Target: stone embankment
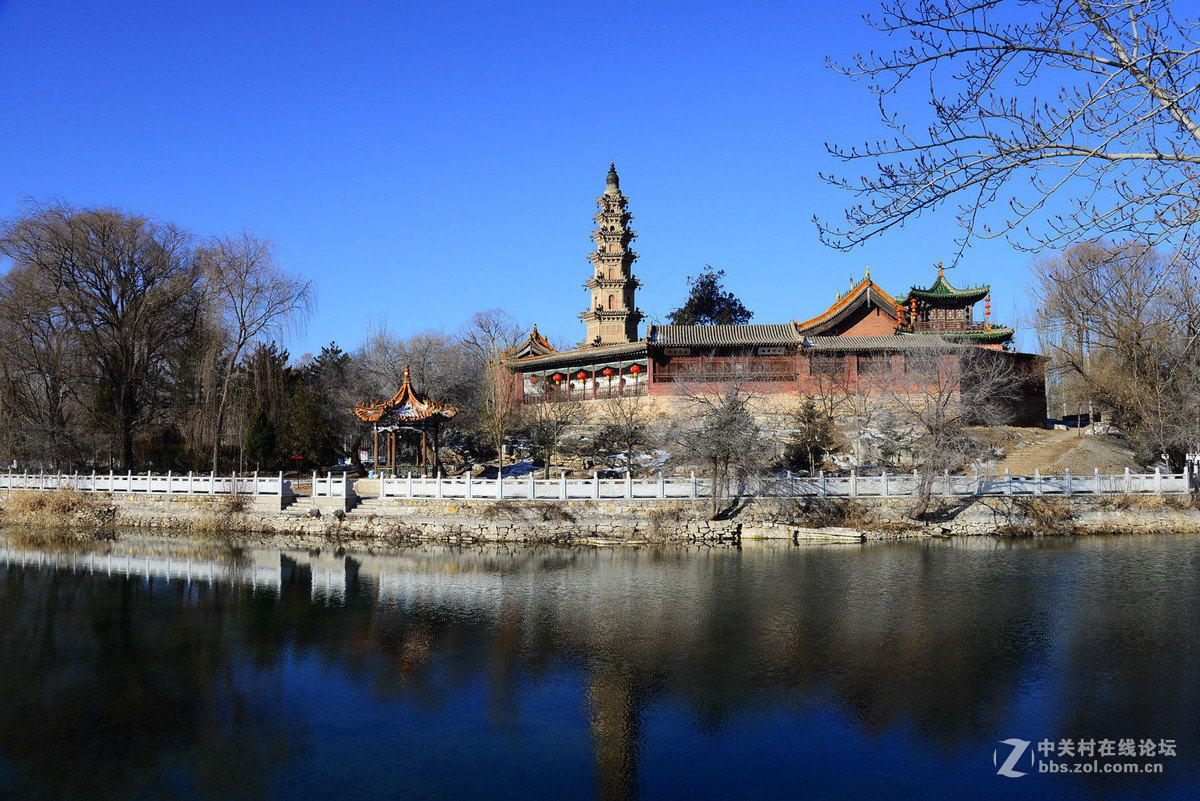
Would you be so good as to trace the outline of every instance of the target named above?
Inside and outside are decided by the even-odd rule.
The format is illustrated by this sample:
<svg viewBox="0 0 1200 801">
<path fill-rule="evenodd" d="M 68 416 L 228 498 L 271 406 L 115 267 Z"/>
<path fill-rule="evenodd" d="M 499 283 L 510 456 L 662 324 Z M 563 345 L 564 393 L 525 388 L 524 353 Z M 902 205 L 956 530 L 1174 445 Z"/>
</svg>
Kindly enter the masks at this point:
<svg viewBox="0 0 1200 801">
<path fill-rule="evenodd" d="M 388 548 L 419 541 L 608 544 L 643 544 L 676 542 L 735 543 L 750 539 L 805 541 L 856 541 L 902 537 L 1067 534 L 1200 531 L 1200 515 L 1187 496 L 1119 496 L 1111 498 L 965 499 L 932 507 L 922 521 L 915 522 L 904 516 L 910 502 L 900 499 L 862 499 L 855 501 L 752 501 L 711 520 L 710 501 L 473 501 L 369 499 L 348 513 L 324 511 L 302 502 L 282 511 L 257 510 L 249 499 L 223 497 L 122 495 L 58 492 L 15 491 L 0 498 L 0 522 L 10 529 L 67 529 L 81 536 L 109 535 L 123 528 L 158 530 L 175 536 L 299 547 L 352 546 L 362 548 Z"/>
</svg>

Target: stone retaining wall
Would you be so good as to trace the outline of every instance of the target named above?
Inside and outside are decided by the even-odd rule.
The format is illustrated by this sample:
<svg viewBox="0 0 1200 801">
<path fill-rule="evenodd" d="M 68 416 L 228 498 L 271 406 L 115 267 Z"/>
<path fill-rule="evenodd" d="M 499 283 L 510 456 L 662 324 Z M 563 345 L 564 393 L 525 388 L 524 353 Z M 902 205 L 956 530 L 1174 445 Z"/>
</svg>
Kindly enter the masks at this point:
<svg viewBox="0 0 1200 801">
<path fill-rule="evenodd" d="M 186 537 L 217 538 L 294 547 L 320 547 L 338 543 L 363 547 L 389 547 L 420 540 L 592 543 L 738 542 L 744 539 L 823 540 L 853 541 L 909 536 L 962 536 L 1185 531 L 1200 532 L 1200 512 L 1186 505 L 1187 498 L 1139 498 L 1117 499 L 1059 498 L 1048 500 L 988 498 L 932 509 L 928 520 L 916 524 L 904 516 L 910 502 L 905 499 L 863 499 L 819 510 L 767 501 L 751 502 L 722 520 L 709 520 L 710 502 L 703 500 L 640 504 L 617 500 L 556 502 L 530 501 L 476 502 L 392 499 L 346 515 L 256 510 L 249 500 L 196 496 L 95 495 L 76 493 L 79 510 L 56 522 L 25 513 L 11 513 L 0 498 L 0 518 L 11 527 L 57 525 L 81 530 L 118 527 L 164 530 Z"/>
</svg>

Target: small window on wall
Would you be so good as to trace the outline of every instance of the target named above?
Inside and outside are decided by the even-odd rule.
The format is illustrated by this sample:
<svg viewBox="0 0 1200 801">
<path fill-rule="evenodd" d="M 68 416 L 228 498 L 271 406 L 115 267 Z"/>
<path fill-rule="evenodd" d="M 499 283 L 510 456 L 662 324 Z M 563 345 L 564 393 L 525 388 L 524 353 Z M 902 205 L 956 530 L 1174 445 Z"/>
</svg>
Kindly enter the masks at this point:
<svg viewBox="0 0 1200 801">
<path fill-rule="evenodd" d="M 615 295 L 608 295 L 608 309 L 613 311 L 614 307 L 614 303 Z"/>
<path fill-rule="evenodd" d="M 870 354 L 864 353 L 857 356 L 857 372 L 861 375 L 883 375 L 887 370 L 889 365 L 890 359 L 887 354 Z"/>
<path fill-rule="evenodd" d="M 838 356 L 827 354 L 817 354 L 811 358 L 811 373 L 822 375 L 838 375 L 842 370 L 842 359 Z"/>
</svg>

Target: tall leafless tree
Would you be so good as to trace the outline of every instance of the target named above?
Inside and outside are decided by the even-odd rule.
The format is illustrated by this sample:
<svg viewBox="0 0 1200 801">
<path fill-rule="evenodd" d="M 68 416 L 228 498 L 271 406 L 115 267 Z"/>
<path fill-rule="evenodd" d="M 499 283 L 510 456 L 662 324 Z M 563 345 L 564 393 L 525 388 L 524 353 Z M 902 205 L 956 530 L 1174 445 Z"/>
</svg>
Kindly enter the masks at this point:
<svg viewBox="0 0 1200 801">
<path fill-rule="evenodd" d="M 583 418 L 583 410 L 579 401 L 572 400 L 552 401 L 542 399 L 520 406 L 519 422 L 523 429 L 527 431 L 533 445 L 543 462 L 543 470 L 544 478 L 549 479 L 551 466 L 562 442 L 564 435 L 570 427 L 579 423 Z"/>
<path fill-rule="evenodd" d="M 601 439 L 623 455 L 627 468 L 633 476 L 638 475 L 639 454 L 651 445 L 651 433 L 656 415 L 654 405 L 649 395 L 632 388 L 623 394 L 612 395 L 598 402 L 598 421 L 602 424 Z"/>
<path fill-rule="evenodd" d="M 52 290 L 52 312 L 60 317 L 89 363 L 94 379 L 110 398 L 108 411 L 123 468 L 133 465 L 133 433 L 166 399 L 161 386 L 170 357 L 196 325 L 201 309 L 201 270 L 193 255 L 190 235 L 175 226 L 112 208 L 76 208 L 64 203 L 36 205 L 0 226 L 0 254 L 12 261 L 14 268 L 38 272 Z"/>
<path fill-rule="evenodd" d="M 1132 436 L 1145 457 L 1183 453 L 1200 442 L 1200 426 L 1190 418 L 1191 398 L 1200 394 L 1200 346 L 1200 268 L 1176 254 L 1164 254 L 1142 243 L 1110 243 L 1099 241 L 1077 245 L 1060 254 L 1035 260 L 1033 289 L 1038 305 L 1036 320 L 1039 335 L 1060 383 L 1072 386 L 1081 397 L 1098 402 L 1111 411 L 1118 425 Z"/>
<path fill-rule="evenodd" d="M 684 462 L 693 460 L 712 474 L 712 513 L 716 517 L 729 493 L 730 479 L 743 480 L 758 471 L 770 456 L 753 413 L 755 380 L 760 377 L 751 358 L 724 360 L 698 359 L 677 373 L 672 389 L 682 406 L 665 437 L 666 441 L 674 444 L 677 456 Z"/>
<path fill-rule="evenodd" d="M 55 289 L 43 272 L 26 267 L 15 267 L 0 279 L 0 373 L 3 377 L 8 413 L 14 427 L 6 432 L 15 451 L 18 442 L 21 457 L 41 463 L 56 464 L 76 456 L 86 415 L 76 392 L 77 387 L 91 385 L 78 362 L 78 344 L 72 335 L 69 324 L 55 302 Z"/>
<path fill-rule="evenodd" d="M 478 425 L 489 445 L 497 451 L 501 474 L 503 469 L 503 450 L 506 438 L 515 420 L 519 403 L 520 379 L 503 365 L 502 360 L 506 353 L 521 341 L 523 330 L 509 314 L 499 309 L 476 313 L 460 331 L 457 338 L 471 362 L 477 382 L 476 409 Z"/>
<path fill-rule="evenodd" d="M 1192 228 L 1200 218 L 1200 122 L 1194 109 L 1200 78 L 1200 37 L 1188 6 L 1164 0 L 884 0 L 882 14 L 864 19 L 877 30 L 908 43 L 890 53 L 859 54 L 850 65 L 834 67 L 866 85 L 878 99 L 888 139 L 859 147 L 829 146 L 830 154 L 847 163 L 867 162 L 873 173 L 856 181 L 829 174 L 823 178 L 865 200 L 847 209 L 844 223 L 817 222 L 824 242 L 844 250 L 947 203 L 956 203 L 962 228 L 959 256 L 972 237 L 1007 236 L 1017 247 L 1060 249 L 1095 236 L 1128 236 L 1153 245 L 1167 242 L 1191 258 L 1198 248 Z M 928 117 L 916 116 L 913 94 L 927 92 Z M 996 200 L 1007 203 L 1008 213 L 994 219 L 983 209 Z"/>
<path fill-rule="evenodd" d="M 284 272 L 276 262 L 273 244 L 244 230 L 239 236 L 220 236 L 199 249 L 198 259 L 203 268 L 208 302 L 224 337 L 220 388 L 215 411 L 212 457 L 212 470 L 217 471 L 226 414 L 238 363 L 249 344 L 278 338 L 291 327 L 304 321 L 314 306 L 315 298 L 313 283 Z"/>
<path fill-rule="evenodd" d="M 984 448 L 970 427 L 1002 425 L 1013 418 L 1023 381 L 1036 379 L 1036 374 L 1022 375 L 1010 353 L 920 337 L 904 350 L 901 359 L 891 359 L 888 372 L 879 378 L 879 389 L 894 425 L 906 432 L 919 474 L 916 501 L 908 513 L 915 519 L 924 514 L 929 507 L 934 481 L 944 472 L 956 470 L 980 455 Z"/>
</svg>

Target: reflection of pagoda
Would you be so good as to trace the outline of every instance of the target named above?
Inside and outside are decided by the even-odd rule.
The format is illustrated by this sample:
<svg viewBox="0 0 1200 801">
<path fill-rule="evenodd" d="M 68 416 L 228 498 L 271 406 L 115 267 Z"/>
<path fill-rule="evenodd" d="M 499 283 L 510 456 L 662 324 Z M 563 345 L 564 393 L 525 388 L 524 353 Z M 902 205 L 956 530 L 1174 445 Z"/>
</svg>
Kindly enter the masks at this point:
<svg viewBox="0 0 1200 801">
<path fill-rule="evenodd" d="M 433 466 L 435 470 L 440 470 L 439 451 L 439 433 L 441 424 L 455 416 L 459 410 L 451 404 L 433 401 L 420 397 L 411 385 L 409 369 L 406 365 L 402 386 L 392 399 L 382 402 L 358 403 L 349 410 L 363 421 L 374 423 L 373 459 L 377 470 L 382 467 L 394 471 L 397 457 L 396 434 L 403 429 L 419 432 L 421 437 L 418 465 L 422 470 L 423 475 L 429 476 L 428 447 L 431 434 L 433 453 Z M 385 434 L 385 451 L 382 465 L 379 458 L 379 440 L 381 431 Z"/>
</svg>

